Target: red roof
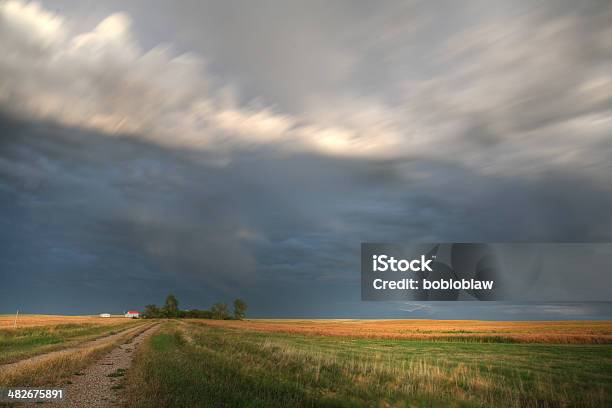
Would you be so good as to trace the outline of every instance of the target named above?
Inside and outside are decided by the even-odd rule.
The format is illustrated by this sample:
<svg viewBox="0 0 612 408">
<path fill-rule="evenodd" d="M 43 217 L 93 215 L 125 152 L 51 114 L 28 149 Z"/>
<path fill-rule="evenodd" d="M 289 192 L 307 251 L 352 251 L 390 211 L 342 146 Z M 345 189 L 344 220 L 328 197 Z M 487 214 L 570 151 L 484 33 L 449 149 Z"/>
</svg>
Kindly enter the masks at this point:
<svg viewBox="0 0 612 408">
<path fill-rule="evenodd" d="M 139 314 L 139 311 L 129 311 L 126 313 L 131 314 Z"/>
</svg>

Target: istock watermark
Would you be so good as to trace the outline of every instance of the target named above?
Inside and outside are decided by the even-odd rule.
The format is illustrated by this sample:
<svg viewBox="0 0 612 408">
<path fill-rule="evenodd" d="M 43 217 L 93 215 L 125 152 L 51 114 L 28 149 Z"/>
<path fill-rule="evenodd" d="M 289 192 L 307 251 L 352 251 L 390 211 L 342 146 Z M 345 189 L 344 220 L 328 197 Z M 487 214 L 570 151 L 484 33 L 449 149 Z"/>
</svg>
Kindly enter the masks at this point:
<svg viewBox="0 0 612 408">
<path fill-rule="evenodd" d="M 382 255 L 373 255 L 373 270 L 383 272 L 389 270 L 396 272 L 399 271 L 404 272 L 409 270 L 414 271 L 432 271 L 430 264 L 434 259 L 427 259 L 422 254 L 420 259 L 407 260 L 405 259 L 396 259 L 392 256 Z"/>
<path fill-rule="evenodd" d="M 611 301 L 610 291 L 601 289 L 612 285 L 612 243 L 436 243 L 407 245 L 375 243 L 363 243 L 361 247 L 361 286 L 362 300 L 430 300 L 439 301 L 474 300 L 559 301 Z"/>
</svg>

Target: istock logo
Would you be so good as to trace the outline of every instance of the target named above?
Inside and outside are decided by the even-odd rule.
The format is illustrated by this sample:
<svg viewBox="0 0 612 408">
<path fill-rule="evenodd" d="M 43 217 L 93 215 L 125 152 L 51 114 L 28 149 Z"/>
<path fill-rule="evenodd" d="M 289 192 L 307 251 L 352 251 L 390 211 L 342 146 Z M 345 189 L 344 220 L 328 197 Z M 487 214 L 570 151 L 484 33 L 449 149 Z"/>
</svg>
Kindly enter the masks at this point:
<svg viewBox="0 0 612 408">
<path fill-rule="evenodd" d="M 393 256 L 381 255 L 373 255 L 373 271 L 377 271 L 384 272 L 389 270 L 394 272 L 419 271 L 433 271 L 429 265 L 434 259 L 426 259 L 425 255 L 421 255 L 420 259 L 414 259 L 410 260 L 404 259 L 397 259 Z"/>
</svg>

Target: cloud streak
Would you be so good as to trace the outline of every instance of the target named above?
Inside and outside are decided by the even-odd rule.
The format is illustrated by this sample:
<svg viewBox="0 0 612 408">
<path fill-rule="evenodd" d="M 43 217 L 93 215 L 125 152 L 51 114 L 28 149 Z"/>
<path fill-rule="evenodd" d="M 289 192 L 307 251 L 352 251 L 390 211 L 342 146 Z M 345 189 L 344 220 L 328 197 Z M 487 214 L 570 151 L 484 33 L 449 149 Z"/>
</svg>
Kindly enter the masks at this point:
<svg viewBox="0 0 612 408">
<path fill-rule="evenodd" d="M 170 45 L 159 45 L 145 51 L 138 43 L 129 14 L 118 12 L 107 17 L 88 32 L 76 32 L 69 19 L 49 12 L 36 3 L 3 2 L 0 12 L 2 21 L 0 49 L 5 57 L 0 64 L 0 107 L 21 116 L 55 120 L 65 125 L 85 127 L 113 135 L 126 134 L 168 146 L 210 150 L 223 154 L 236 149 L 263 147 L 285 153 L 307 152 L 370 159 L 420 158 L 452 162 L 488 174 L 514 174 L 524 177 L 537 177 L 546 172 L 569 169 L 599 179 L 611 152 L 609 136 L 612 131 L 612 77 L 607 68 L 610 62 L 610 8 L 593 4 L 580 13 L 552 12 L 552 7 L 515 16 L 511 14 L 468 23 L 436 39 L 432 32 L 437 26 L 429 10 L 412 9 L 411 30 L 398 30 L 398 23 L 388 25 L 392 16 L 383 14 L 366 23 L 380 36 L 378 41 L 363 41 L 364 30 L 356 30 L 346 44 L 345 78 L 357 77 L 372 60 L 363 58 L 372 53 L 384 55 L 383 61 L 399 69 L 418 56 L 423 66 L 414 66 L 412 74 L 391 75 L 389 83 L 368 94 L 341 89 L 334 95 L 293 95 L 308 98 L 299 113 L 287 113 L 273 101 L 257 100 L 240 102 L 234 83 L 225 83 L 207 69 L 207 57 L 189 53 L 175 55 Z M 401 50 L 428 36 L 433 37 L 425 51 L 407 53 Z M 275 70 L 276 61 L 270 60 L 268 69 Z M 377 78 L 364 78 L 364 83 L 375 82 Z M 356 41 L 361 41 L 363 49 L 355 49 Z M 423 74 L 424 66 L 435 67 Z"/>
<path fill-rule="evenodd" d="M 189 54 L 172 56 L 169 47 L 159 46 L 145 52 L 137 44 L 131 31 L 131 19 L 126 13 L 116 13 L 107 17 L 89 32 L 74 34 L 62 16 L 48 13 L 36 3 L 23 4 L 17 1 L 9 1 L 1 5 L 2 32 L 1 51 L 9 56 L 0 65 L 1 76 L 10 80 L 3 81 L 0 94 L 0 104 L 12 112 L 41 119 L 54 119 L 63 124 L 98 130 L 108 134 L 127 134 L 148 139 L 169 146 L 224 150 L 265 144 L 291 151 L 310 150 L 339 155 L 368 154 L 394 146 L 393 136 L 374 128 L 366 134 L 359 134 L 353 129 L 320 125 L 278 113 L 269 107 L 238 106 L 229 90 L 211 90 L 202 58 Z"/>
</svg>

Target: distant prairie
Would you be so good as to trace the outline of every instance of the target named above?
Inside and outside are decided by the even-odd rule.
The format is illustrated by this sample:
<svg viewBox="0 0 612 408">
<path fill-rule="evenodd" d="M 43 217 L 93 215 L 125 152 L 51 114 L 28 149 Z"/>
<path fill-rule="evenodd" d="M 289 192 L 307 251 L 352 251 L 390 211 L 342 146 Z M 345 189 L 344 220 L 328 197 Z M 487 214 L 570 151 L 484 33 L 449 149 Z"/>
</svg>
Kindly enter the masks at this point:
<svg viewBox="0 0 612 408">
<path fill-rule="evenodd" d="M 612 321 L 488 321 L 466 320 L 355 320 L 351 319 L 311 320 L 252 319 L 243 321 L 221 320 L 200 320 L 204 324 L 229 328 L 295 334 L 326 336 L 335 336 L 355 338 L 455 341 L 493 342 L 508 343 L 546 343 L 569 344 L 612 344 Z"/>
<path fill-rule="evenodd" d="M 112 325 L 121 322 L 125 322 L 126 318 L 122 316 L 113 316 L 110 318 L 101 318 L 95 315 L 72 316 L 56 315 L 32 314 L 16 315 L 0 314 L 0 328 L 12 328 L 15 326 L 19 328 L 43 326 L 50 326 L 60 324 L 85 324 L 87 323 Z"/>
</svg>

